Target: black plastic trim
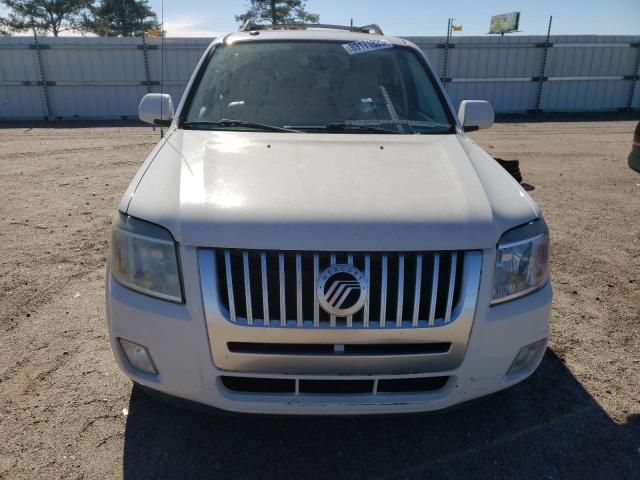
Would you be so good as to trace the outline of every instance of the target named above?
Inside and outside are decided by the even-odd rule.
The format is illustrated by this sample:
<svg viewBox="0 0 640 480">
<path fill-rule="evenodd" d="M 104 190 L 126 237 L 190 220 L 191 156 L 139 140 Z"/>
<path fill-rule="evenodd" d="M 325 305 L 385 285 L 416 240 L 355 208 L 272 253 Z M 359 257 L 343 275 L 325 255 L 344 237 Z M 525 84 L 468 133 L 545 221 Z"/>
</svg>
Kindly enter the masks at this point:
<svg viewBox="0 0 640 480">
<path fill-rule="evenodd" d="M 280 343 L 228 342 L 227 346 L 230 352 L 242 354 L 288 355 L 355 356 L 417 355 L 440 354 L 446 354 L 451 349 L 451 343 L 447 342 L 429 343 L 404 343 L 382 344 L 348 344 L 340 345 L 338 349 L 332 344 Z"/>
</svg>

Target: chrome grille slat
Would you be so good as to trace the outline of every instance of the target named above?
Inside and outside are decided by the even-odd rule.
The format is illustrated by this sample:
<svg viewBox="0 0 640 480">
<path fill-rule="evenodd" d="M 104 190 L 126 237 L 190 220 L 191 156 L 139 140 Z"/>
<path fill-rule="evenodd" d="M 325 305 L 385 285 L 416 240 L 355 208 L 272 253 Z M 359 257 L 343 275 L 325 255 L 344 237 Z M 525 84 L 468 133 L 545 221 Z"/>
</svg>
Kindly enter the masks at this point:
<svg viewBox="0 0 640 480">
<path fill-rule="evenodd" d="M 400 255 L 398 258 L 398 277 L 397 296 L 396 305 L 397 303 L 396 314 L 396 327 L 400 327 L 402 324 L 403 302 L 404 298 L 404 255 Z"/>
<path fill-rule="evenodd" d="M 440 258 L 440 254 L 436 253 L 434 256 L 433 263 L 432 286 L 430 301 L 429 318 L 429 326 L 433 326 L 435 322 L 435 317 L 437 302 L 438 287 Z"/>
<path fill-rule="evenodd" d="M 219 299 L 228 320 L 241 326 L 300 328 L 390 329 L 439 327 L 453 322 L 461 314 L 458 306 L 465 296 L 462 290 L 467 269 L 466 254 L 459 251 L 383 253 L 321 252 L 292 252 L 222 249 L 214 252 L 218 270 Z M 368 292 L 361 310 L 348 316 L 330 315 L 321 308 L 317 293 L 321 272 L 330 266 L 347 263 L 362 271 Z M 343 292 L 341 300 L 347 299 L 348 292 Z M 328 285 L 324 291 L 332 292 Z"/>
<path fill-rule="evenodd" d="M 234 300 L 233 283 L 231 270 L 230 253 L 227 249 L 224 253 L 225 261 L 226 280 L 227 286 L 228 303 L 230 315 L 230 319 L 232 322 L 236 322 L 235 299 Z"/>
<path fill-rule="evenodd" d="M 455 283 L 457 263 L 457 253 L 455 252 L 451 254 L 451 263 L 449 279 L 449 284 L 448 288 L 446 310 L 444 320 L 445 324 L 449 322 L 451 318 L 452 307 L 453 301 L 453 296 Z"/>
<path fill-rule="evenodd" d="M 365 301 L 365 304 L 363 308 L 363 324 L 364 328 L 369 328 L 369 319 L 370 299 L 371 295 L 368 295 Z M 367 284 L 371 286 L 370 267 L 370 256 L 365 254 L 365 272 L 364 272 Z"/>
<path fill-rule="evenodd" d="M 250 326 L 253 324 L 252 303 L 250 280 L 249 262 L 248 259 L 248 252 L 243 252 L 243 264 L 244 282 L 246 313 L 247 320 Z"/>
<path fill-rule="evenodd" d="M 335 327 L 336 325 L 336 316 L 334 315 L 330 315 L 330 327 Z M 331 264 L 336 264 L 336 256 L 335 254 L 331 254 L 330 256 L 330 260 Z"/>
<path fill-rule="evenodd" d="M 296 292 L 297 322 L 297 326 L 300 327 L 303 325 L 303 319 L 302 288 L 302 278 L 301 255 L 297 253 L 295 258 L 296 264 Z"/>
<path fill-rule="evenodd" d="M 412 327 L 417 327 L 419 320 L 419 312 L 421 292 L 422 280 L 422 262 L 423 258 L 422 255 L 417 255 L 416 260 L 415 290 L 414 295 L 413 313 L 412 322 Z"/>
<path fill-rule="evenodd" d="M 388 259 L 387 255 L 383 255 L 382 260 L 381 272 L 380 309 L 380 325 L 383 329 L 386 325 L 386 314 L 387 292 L 387 281 Z"/>
<path fill-rule="evenodd" d="M 319 255 L 314 253 L 313 258 L 313 313 L 313 317 L 314 327 L 319 327 L 319 301 L 316 292 L 318 287 L 319 265 Z"/>
<path fill-rule="evenodd" d="M 348 317 L 347 315 L 347 327 L 351 328 L 353 324 L 353 315 L 349 315 Z M 349 254 L 347 258 L 347 262 L 349 265 L 353 265 L 353 255 L 351 254 Z"/>
<path fill-rule="evenodd" d="M 278 255 L 279 272 L 279 286 L 280 308 L 280 320 L 281 326 L 286 326 L 286 295 L 285 284 L 286 286 L 284 263 L 284 256 L 282 253 Z"/>
</svg>

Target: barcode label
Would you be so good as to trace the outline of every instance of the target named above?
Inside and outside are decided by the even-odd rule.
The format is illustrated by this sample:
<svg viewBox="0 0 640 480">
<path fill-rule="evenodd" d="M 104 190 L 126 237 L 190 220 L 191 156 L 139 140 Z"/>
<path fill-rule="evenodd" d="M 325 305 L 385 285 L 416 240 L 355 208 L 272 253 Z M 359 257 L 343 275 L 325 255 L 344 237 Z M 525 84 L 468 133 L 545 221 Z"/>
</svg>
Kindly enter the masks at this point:
<svg viewBox="0 0 640 480">
<path fill-rule="evenodd" d="M 393 48 L 393 45 L 389 42 L 380 38 L 379 40 L 366 40 L 353 42 L 342 45 L 346 52 L 350 55 L 390 48 Z"/>
</svg>

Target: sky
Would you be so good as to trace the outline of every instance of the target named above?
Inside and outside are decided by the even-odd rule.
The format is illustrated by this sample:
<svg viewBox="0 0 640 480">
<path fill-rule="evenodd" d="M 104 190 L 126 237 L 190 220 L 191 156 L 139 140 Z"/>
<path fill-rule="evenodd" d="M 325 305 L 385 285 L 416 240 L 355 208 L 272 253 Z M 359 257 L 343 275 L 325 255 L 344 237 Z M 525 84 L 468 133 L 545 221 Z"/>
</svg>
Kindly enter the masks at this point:
<svg viewBox="0 0 640 480">
<path fill-rule="evenodd" d="M 549 16 L 553 15 L 552 34 L 597 34 L 640 35 L 640 0 L 528 0 L 524 1 L 476 0 L 435 1 L 431 0 L 306 0 L 308 11 L 319 14 L 321 23 L 340 24 L 348 25 L 352 17 L 355 25 L 378 23 L 384 32 L 391 35 L 446 35 L 448 17 L 455 17 L 456 24 L 463 25 L 463 30 L 453 35 L 483 35 L 488 32 L 491 15 L 515 11 L 521 11 L 520 31 L 528 35 L 546 35 Z M 168 36 L 210 36 L 222 32 L 237 31 L 238 25 L 233 16 L 246 10 L 247 0 L 164 0 L 164 16 Z M 157 14 L 161 12 L 161 0 L 149 0 Z"/>
<path fill-rule="evenodd" d="M 453 1 L 413 0 L 306 0 L 308 11 L 319 14 L 321 23 L 340 24 L 348 25 L 352 18 L 355 25 L 378 23 L 386 34 L 402 36 L 421 35 L 446 35 L 448 17 L 454 17 L 456 25 L 462 25 L 463 29 L 453 35 L 485 35 L 489 28 L 489 20 L 492 15 L 515 11 L 521 11 L 520 34 L 531 35 L 546 35 L 549 16 L 553 15 L 552 34 L 640 35 L 640 0 L 519 0 L 457 0 Z M 245 0 L 164 0 L 164 23 L 168 36 L 214 36 L 224 32 L 237 31 L 238 25 L 233 16 L 245 11 L 249 2 Z M 162 8 L 162 0 L 148 0 L 160 19 Z M 0 15 L 6 14 L 6 9 L 0 8 Z"/>
</svg>

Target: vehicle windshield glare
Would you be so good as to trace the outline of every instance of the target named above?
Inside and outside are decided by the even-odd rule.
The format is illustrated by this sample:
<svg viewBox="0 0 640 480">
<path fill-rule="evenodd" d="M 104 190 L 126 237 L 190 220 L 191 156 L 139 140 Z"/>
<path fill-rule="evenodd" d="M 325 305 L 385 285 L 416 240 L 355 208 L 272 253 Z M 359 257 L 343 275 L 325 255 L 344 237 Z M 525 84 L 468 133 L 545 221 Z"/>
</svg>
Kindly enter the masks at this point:
<svg viewBox="0 0 640 480">
<path fill-rule="evenodd" d="M 308 132 L 341 133 L 451 133 L 453 129 L 452 121 L 434 82 L 416 52 L 411 48 L 394 46 L 351 53 L 341 43 L 321 41 L 298 42 L 288 41 L 255 41 L 218 45 L 199 80 L 194 86 L 182 118 L 182 128 L 216 129 L 286 131 L 290 129 Z"/>
</svg>

